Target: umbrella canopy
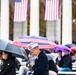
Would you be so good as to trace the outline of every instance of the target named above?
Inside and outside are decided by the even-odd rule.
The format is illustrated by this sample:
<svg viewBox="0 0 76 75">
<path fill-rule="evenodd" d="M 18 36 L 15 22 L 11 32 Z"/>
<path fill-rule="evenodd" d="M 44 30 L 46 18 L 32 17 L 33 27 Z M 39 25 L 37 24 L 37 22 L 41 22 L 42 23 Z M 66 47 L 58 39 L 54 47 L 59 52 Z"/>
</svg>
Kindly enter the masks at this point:
<svg viewBox="0 0 76 75">
<path fill-rule="evenodd" d="M 52 49 L 58 46 L 53 42 L 52 41 L 47 39 L 47 38 L 39 36 L 40 37 L 34 36 L 22 36 L 20 37 L 16 40 L 13 42 L 13 46 L 14 45 L 25 48 L 29 45 L 27 44 L 29 44 L 33 42 L 34 42 L 38 43 L 40 49 Z"/>
<path fill-rule="evenodd" d="M 66 44 L 65 46 L 69 47 L 70 48 L 74 46 L 76 46 L 76 44 L 72 43 L 73 44 Z"/>
<path fill-rule="evenodd" d="M 46 55 L 48 59 L 49 60 L 53 60 L 54 56 L 50 54 L 46 54 Z"/>
<path fill-rule="evenodd" d="M 70 53 L 71 51 L 71 49 L 66 46 L 62 45 L 58 45 L 58 47 L 54 49 L 57 51 L 61 51 L 68 50 Z"/>
<path fill-rule="evenodd" d="M 76 46 L 74 46 L 70 48 L 74 54 L 75 51 L 76 53 Z"/>
<path fill-rule="evenodd" d="M 25 54 L 24 50 L 16 46 L 13 46 L 9 41 L 1 40 L 0 41 L 0 51 L 4 51 L 12 53 L 14 56 L 22 58 L 27 58 Z"/>
</svg>

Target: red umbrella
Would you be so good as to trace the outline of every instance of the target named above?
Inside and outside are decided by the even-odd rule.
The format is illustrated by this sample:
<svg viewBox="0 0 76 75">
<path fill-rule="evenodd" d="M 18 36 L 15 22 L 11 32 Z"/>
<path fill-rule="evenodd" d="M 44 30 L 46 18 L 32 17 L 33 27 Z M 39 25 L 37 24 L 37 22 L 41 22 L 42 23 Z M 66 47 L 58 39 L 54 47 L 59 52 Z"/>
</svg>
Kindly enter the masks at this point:
<svg viewBox="0 0 76 75">
<path fill-rule="evenodd" d="M 71 47 L 71 49 L 73 53 L 76 52 L 76 46 L 72 46 L 74 47 Z"/>
<path fill-rule="evenodd" d="M 52 49 L 58 46 L 53 42 L 52 41 L 47 39 L 47 38 L 39 36 L 22 36 L 20 37 L 16 40 L 13 42 L 13 46 L 14 45 L 25 48 L 29 45 L 27 44 L 29 44 L 33 42 L 39 43 L 38 44 L 40 49 Z"/>
</svg>

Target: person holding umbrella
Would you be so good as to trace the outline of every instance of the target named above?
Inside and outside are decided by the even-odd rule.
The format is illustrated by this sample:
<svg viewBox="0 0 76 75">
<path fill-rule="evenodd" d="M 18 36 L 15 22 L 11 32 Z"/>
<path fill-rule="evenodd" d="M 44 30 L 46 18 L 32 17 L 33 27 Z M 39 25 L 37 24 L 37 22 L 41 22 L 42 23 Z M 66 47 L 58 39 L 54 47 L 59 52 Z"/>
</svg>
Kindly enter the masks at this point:
<svg viewBox="0 0 76 75">
<path fill-rule="evenodd" d="M 2 57 L 4 61 L 4 63 L 0 72 L 0 75 L 15 75 L 15 57 L 11 55 L 13 54 L 8 52 L 3 51 L 2 53 Z"/>
<path fill-rule="evenodd" d="M 58 55 L 55 61 L 56 61 L 56 65 L 58 69 L 59 70 L 60 70 L 62 66 L 62 61 L 63 57 L 62 54 L 62 50 L 57 50 L 57 53 Z M 60 60 L 61 62 L 59 62 Z"/>
<path fill-rule="evenodd" d="M 62 57 L 59 61 L 59 63 L 63 64 L 62 65 L 60 70 L 58 71 L 61 72 L 63 71 L 63 72 L 67 71 L 71 71 L 72 69 L 72 58 L 70 54 L 70 50 L 68 49 L 64 49 L 64 56 L 62 56 Z"/>
<path fill-rule="evenodd" d="M 49 75 L 49 71 L 48 68 L 49 68 L 49 62 L 48 62 L 48 59 L 47 57 L 43 51 L 40 51 L 38 43 L 31 43 L 28 45 L 28 49 L 30 51 L 30 53 L 32 53 L 32 55 L 36 56 L 35 62 L 33 62 L 31 63 L 32 69 L 29 73 L 28 72 L 27 73 L 23 73 L 23 75 L 31 75 L 32 74 L 32 75 Z M 30 73 L 30 74 L 29 74 Z"/>
</svg>

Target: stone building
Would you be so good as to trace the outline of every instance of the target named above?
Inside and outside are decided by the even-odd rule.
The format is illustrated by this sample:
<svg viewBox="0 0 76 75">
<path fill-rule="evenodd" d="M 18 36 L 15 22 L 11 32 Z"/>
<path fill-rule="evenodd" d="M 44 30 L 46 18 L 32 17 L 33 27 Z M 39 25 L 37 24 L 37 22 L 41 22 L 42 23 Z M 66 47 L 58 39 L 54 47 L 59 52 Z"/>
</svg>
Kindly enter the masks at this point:
<svg viewBox="0 0 76 75">
<path fill-rule="evenodd" d="M 46 21 L 46 37 L 54 41 L 54 40 L 58 40 L 60 44 L 61 43 L 63 44 L 72 43 L 72 0 L 63 0 L 61 4 L 62 8 L 62 19 L 55 21 Z M 10 38 L 9 32 L 10 34 L 10 25 L 9 27 L 10 23 L 9 24 L 10 20 L 9 18 L 10 16 L 9 9 L 10 9 L 9 7 L 11 3 L 12 7 L 14 7 L 14 0 L 0 0 L 0 39 L 4 39 L 6 40 L 10 39 L 9 36 Z M 39 5 L 39 0 L 29 0 L 30 2 L 29 6 L 30 4 L 30 28 L 29 35 L 34 35 L 39 36 L 39 9 L 40 11 L 39 7 L 40 3 Z M 13 39 L 11 40 L 14 40 L 18 38 L 19 36 L 23 35 L 27 35 L 27 27 L 28 21 L 24 21 L 26 22 L 13 22 Z M 43 2 L 44 4 L 44 0 L 40 0 Z"/>
</svg>

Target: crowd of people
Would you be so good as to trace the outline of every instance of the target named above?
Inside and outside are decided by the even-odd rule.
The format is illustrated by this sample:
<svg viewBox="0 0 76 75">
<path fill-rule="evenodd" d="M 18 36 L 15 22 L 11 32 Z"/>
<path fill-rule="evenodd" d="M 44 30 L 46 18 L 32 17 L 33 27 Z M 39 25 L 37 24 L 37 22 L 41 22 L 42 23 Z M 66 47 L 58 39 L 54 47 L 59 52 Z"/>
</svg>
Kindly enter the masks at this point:
<svg viewBox="0 0 76 75">
<path fill-rule="evenodd" d="M 75 62 L 75 57 L 74 56 L 76 55 L 71 56 L 70 53 L 70 51 L 66 49 L 65 49 L 63 53 L 65 54 L 63 56 L 62 51 L 63 50 L 58 50 L 57 53 L 58 55 L 55 61 L 56 61 L 55 63 L 53 59 L 50 59 L 49 61 L 47 54 L 46 56 L 46 52 L 44 50 L 40 50 L 38 44 L 39 43 L 30 43 L 27 48 L 29 52 L 28 55 L 28 60 L 26 64 L 27 65 L 21 66 L 19 68 L 19 75 L 57 75 L 58 73 L 59 72 L 72 71 L 72 62 Z M 16 71 L 15 66 L 16 64 L 14 55 L 13 57 L 12 54 L 8 52 L 3 52 L 5 51 L 1 52 L 0 53 L 0 63 L 1 61 L 0 65 L 1 63 L 0 68 L 0 75 L 16 75 Z"/>
<path fill-rule="evenodd" d="M 76 60 L 74 60 L 74 56 L 71 56 L 70 52 L 71 53 L 69 50 L 65 49 L 64 52 L 62 52 L 62 50 L 59 50 L 57 52 L 58 53 L 58 57 L 56 58 L 56 63 L 53 61 L 53 59 L 50 60 L 49 59 L 47 64 L 48 64 L 48 73 L 49 73 L 49 75 L 57 75 L 58 74 L 58 72 L 72 71 L 72 62 Z M 31 72 L 31 70 L 34 72 L 33 70 L 33 66 L 35 66 L 36 69 L 38 71 L 39 70 L 39 72 L 38 73 L 42 72 L 43 73 L 42 70 L 44 70 L 44 66 L 43 65 L 46 64 L 44 63 L 46 61 L 42 60 L 42 63 L 40 63 L 38 61 L 37 66 L 35 66 L 36 65 L 36 61 L 39 57 L 38 57 L 41 52 L 43 52 L 45 54 L 45 56 L 47 56 L 45 51 L 42 50 L 40 50 L 37 44 L 37 47 L 32 47 L 32 45 L 34 45 L 34 44 L 31 45 L 31 47 L 30 47 L 30 45 L 29 45 L 29 49 L 28 49 L 32 55 L 29 60 L 31 59 L 32 60 L 33 59 L 33 62 L 32 63 L 30 62 L 30 64 L 27 65 L 32 66 L 30 67 L 31 69 L 27 68 L 27 66 L 21 66 L 19 71 L 19 75 L 27 75 L 27 74 L 30 75 Z M 37 48 L 38 48 L 38 49 L 40 52 L 38 52 L 38 54 L 37 54 Z M 41 75 L 41 74 L 33 74 L 33 75 Z M 42 75 L 45 75 L 45 74 L 42 74 Z M 64 55 L 62 53 L 64 53 Z M 40 64 L 38 65 L 38 63 Z M 23 67 L 25 67 L 24 69 Z M 32 48 L 30 49 L 30 48 Z M 48 59 L 48 57 L 47 58 Z M 39 67 L 39 66 L 41 66 Z M 43 67 L 41 68 L 41 67 Z M 40 68 L 38 69 L 38 68 Z M 21 70 L 23 70 L 21 71 Z M 36 46 L 36 45 L 35 45 Z M 40 57 L 41 58 L 41 57 Z M 41 61 L 40 62 L 41 62 Z M 46 68 L 45 68 L 46 69 Z M 35 69 L 34 69 L 35 70 Z M 40 70 L 39 70 L 40 69 Z"/>
</svg>

